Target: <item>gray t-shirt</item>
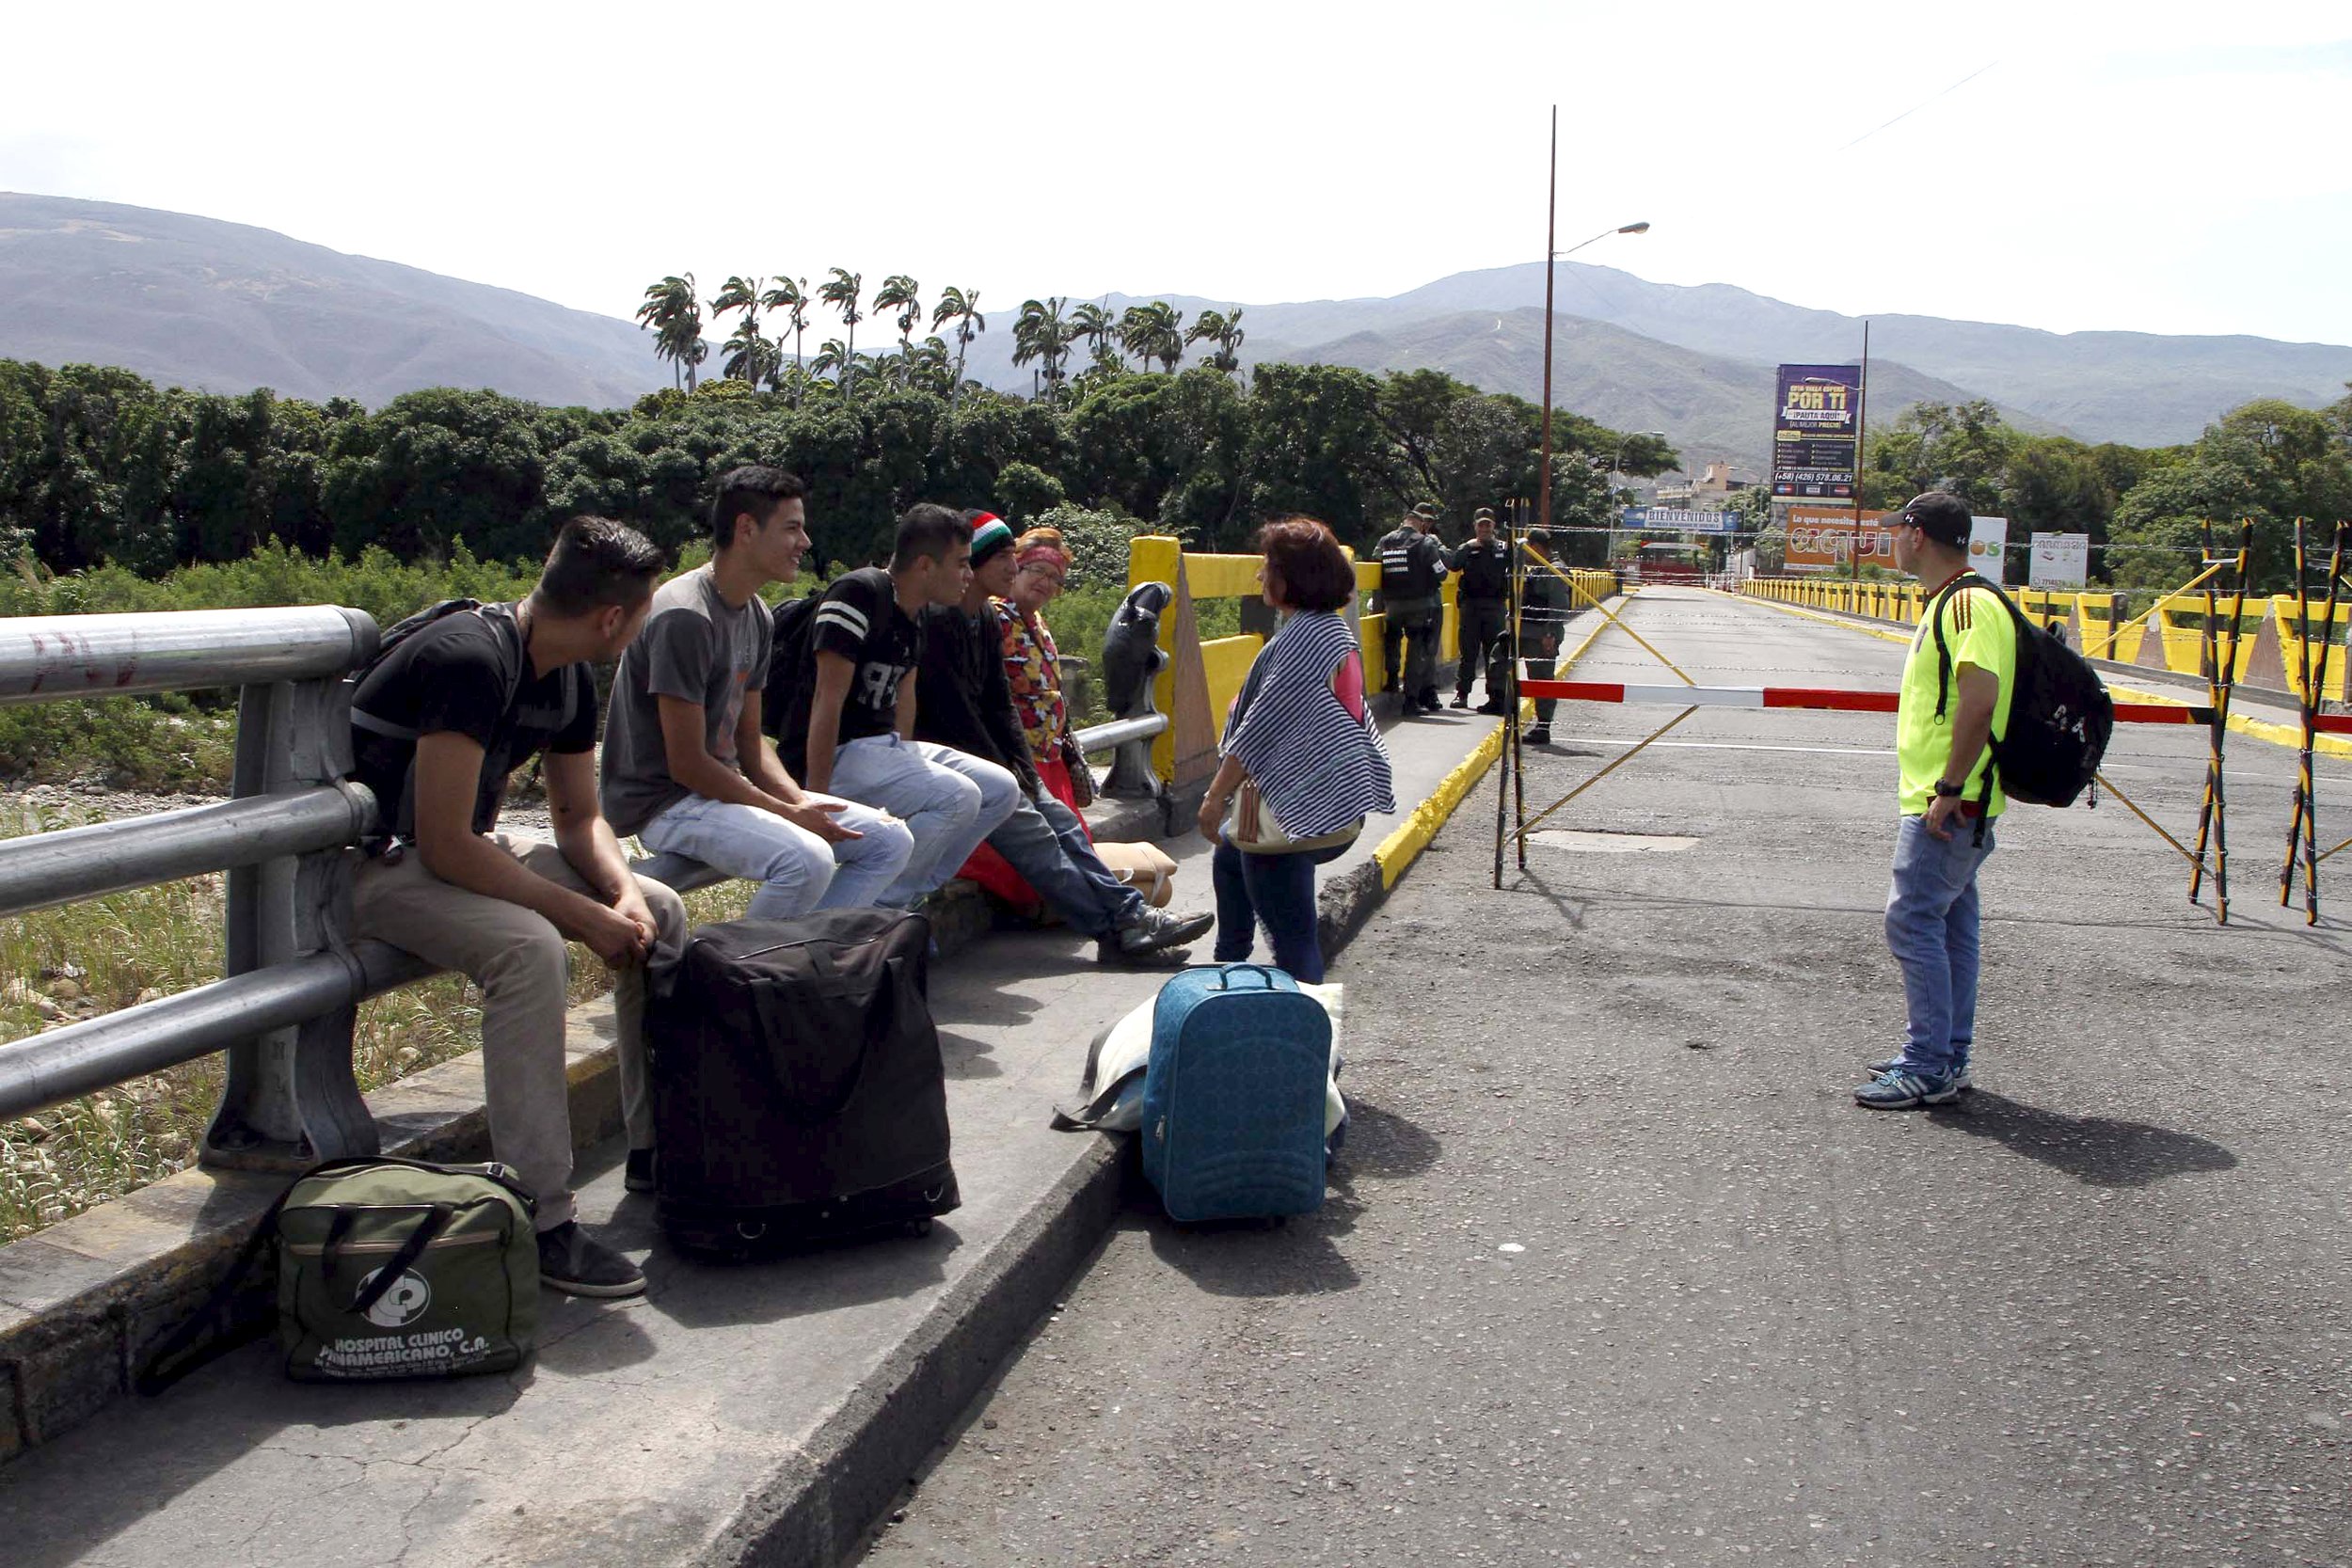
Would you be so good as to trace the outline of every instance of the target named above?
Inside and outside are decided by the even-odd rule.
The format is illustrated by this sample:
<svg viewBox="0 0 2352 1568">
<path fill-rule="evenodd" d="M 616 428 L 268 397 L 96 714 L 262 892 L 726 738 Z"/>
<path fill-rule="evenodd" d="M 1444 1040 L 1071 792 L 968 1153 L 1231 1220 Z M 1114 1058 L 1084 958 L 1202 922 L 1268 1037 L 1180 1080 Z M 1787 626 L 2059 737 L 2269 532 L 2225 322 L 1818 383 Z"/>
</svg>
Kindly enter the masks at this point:
<svg viewBox="0 0 2352 1568">
<path fill-rule="evenodd" d="M 602 812 L 617 834 L 632 834 L 690 792 L 671 777 L 657 700 L 663 695 L 700 705 L 705 710 L 705 741 L 711 756 L 740 771 L 735 737 L 747 693 L 764 688 L 772 649 L 772 614 L 756 594 L 739 610 L 728 607 L 716 586 L 708 564 L 671 579 L 656 590 L 645 626 L 623 657 L 612 688 L 601 761 L 600 798 Z"/>
</svg>

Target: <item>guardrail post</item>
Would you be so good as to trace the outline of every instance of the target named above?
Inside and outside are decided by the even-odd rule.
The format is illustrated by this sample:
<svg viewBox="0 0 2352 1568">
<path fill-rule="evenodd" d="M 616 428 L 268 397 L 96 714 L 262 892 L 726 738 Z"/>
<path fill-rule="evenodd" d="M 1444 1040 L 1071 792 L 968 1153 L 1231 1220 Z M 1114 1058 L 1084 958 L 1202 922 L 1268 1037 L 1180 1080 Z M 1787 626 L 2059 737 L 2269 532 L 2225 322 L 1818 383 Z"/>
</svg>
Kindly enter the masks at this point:
<svg viewBox="0 0 2352 1568">
<path fill-rule="evenodd" d="M 349 1004 L 300 1025 L 269 1030 L 228 1047 L 225 1086 L 199 1154 L 204 1165 L 268 1169 L 298 1168 L 328 1158 L 375 1154 L 381 1149 L 377 1129 L 358 1090 L 351 1059 L 357 1006 Z M 344 941 L 349 904 L 346 850 L 335 848 L 230 870 L 228 874 L 226 974 L 236 976 L 326 950 L 353 965 L 356 996 L 359 973 Z M 342 677 L 241 687 L 232 794 L 243 799 L 332 782 L 350 772 L 348 694 Z M 358 661 L 372 655 L 375 639 L 370 623 Z"/>
</svg>

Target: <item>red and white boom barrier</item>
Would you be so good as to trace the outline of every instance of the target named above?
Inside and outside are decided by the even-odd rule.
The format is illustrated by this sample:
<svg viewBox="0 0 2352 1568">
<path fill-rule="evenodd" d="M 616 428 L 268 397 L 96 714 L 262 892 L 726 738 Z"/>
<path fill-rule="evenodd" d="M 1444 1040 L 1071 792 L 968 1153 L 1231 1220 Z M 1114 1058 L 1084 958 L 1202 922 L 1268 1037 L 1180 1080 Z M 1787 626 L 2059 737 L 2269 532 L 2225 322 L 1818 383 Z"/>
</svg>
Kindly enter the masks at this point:
<svg viewBox="0 0 2352 1568">
<path fill-rule="evenodd" d="M 1616 705 L 1647 705 L 1757 709 L 1800 709 L 1882 713 L 1894 713 L 1899 701 L 1897 692 L 1794 687 L 1689 686 L 1671 684 L 1521 679 L 1518 687 L 1521 697 Z M 2216 714 L 2212 706 L 2119 701 L 2113 704 L 2115 721 L 2165 724 L 2211 724 Z M 2352 715 L 2318 717 L 2314 727 L 2332 733 L 2352 733 Z"/>
</svg>

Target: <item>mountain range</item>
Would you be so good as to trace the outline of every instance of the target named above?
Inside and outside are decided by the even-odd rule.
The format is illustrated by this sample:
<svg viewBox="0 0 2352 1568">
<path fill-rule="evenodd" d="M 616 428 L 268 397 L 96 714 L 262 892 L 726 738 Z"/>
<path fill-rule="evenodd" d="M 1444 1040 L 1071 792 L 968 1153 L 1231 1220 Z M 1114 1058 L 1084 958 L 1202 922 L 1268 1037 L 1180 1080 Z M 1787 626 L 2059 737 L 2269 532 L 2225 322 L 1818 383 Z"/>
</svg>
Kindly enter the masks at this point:
<svg viewBox="0 0 2352 1568">
<path fill-rule="evenodd" d="M 0 193 L 0 357 L 120 365 L 164 383 L 230 393 L 261 386 L 311 400 L 346 396 L 373 405 L 421 386 L 485 387 L 547 404 L 617 406 L 673 379 L 635 323 L 205 217 L 52 197 Z M 2010 325 L 1892 314 L 1871 317 L 1870 423 L 1923 400 L 1991 399 L 2020 427 L 2146 446 L 2186 441 L 2228 408 L 2264 395 L 2314 406 L 2338 399 L 2352 377 L 2352 346 L 2104 331 L 2060 334 Z M 1861 319 L 1772 299 L 1729 285 L 1673 286 L 1573 261 L 1561 263 L 1553 345 L 1555 403 L 1619 429 L 1664 431 L 1692 466 L 1719 457 L 1756 468 L 1768 447 L 1774 363 L 1853 361 L 1861 352 Z M 1394 297 L 1245 305 L 1243 359 L 1343 364 L 1374 372 L 1435 367 L 1492 391 L 1541 395 L 1543 267 L 1533 263 L 1456 274 Z M 971 343 L 966 372 L 988 385 L 1027 392 L 1032 371 L 1011 365 L 1013 301 L 984 301 L 994 325 Z M 1166 293 L 1103 296 L 1111 309 L 1159 297 L 1192 314 L 1236 302 Z M 819 310 L 810 344 L 834 325 Z M 869 342 L 888 352 L 886 325 Z"/>
</svg>

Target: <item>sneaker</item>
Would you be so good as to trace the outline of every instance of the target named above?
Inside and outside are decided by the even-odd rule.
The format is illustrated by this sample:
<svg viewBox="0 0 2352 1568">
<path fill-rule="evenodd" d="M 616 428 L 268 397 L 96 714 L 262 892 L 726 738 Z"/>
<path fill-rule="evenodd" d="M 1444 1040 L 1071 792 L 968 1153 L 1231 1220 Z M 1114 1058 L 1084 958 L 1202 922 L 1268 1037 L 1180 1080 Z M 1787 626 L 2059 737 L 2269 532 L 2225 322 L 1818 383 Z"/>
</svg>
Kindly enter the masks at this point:
<svg viewBox="0 0 2352 1568">
<path fill-rule="evenodd" d="M 1457 710 L 1464 710 L 1470 707 L 1467 694 L 1457 692 L 1453 698 L 1448 705 L 1452 708 Z"/>
<path fill-rule="evenodd" d="M 1537 724 L 1530 727 L 1523 733 L 1522 739 L 1525 745 L 1548 745 L 1551 742 L 1549 726 L 1544 724 Z"/>
<path fill-rule="evenodd" d="M 649 1147 L 642 1148 L 630 1148 L 627 1155 L 624 1182 L 625 1190 L 633 1193 L 647 1193 L 655 1190 L 654 1166 L 655 1150 Z"/>
<path fill-rule="evenodd" d="M 644 1292 L 647 1284 L 642 1272 L 622 1255 L 587 1235 L 574 1220 L 537 1234 L 538 1261 L 541 1283 L 558 1291 L 584 1297 L 610 1298 L 633 1297 Z"/>
<path fill-rule="evenodd" d="M 1951 1077 L 1896 1069 L 1883 1072 L 1853 1091 L 1855 1102 L 1867 1108 L 1897 1110 L 1946 1103 L 1957 1098 L 1961 1091 Z"/>
<path fill-rule="evenodd" d="M 1443 706 L 1436 688 L 1428 688 L 1420 693 L 1417 699 L 1420 706 L 1426 712 L 1435 713 L 1441 711 Z"/>
<path fill-rule="evenodd" d="M 1213 912 L 1180 915 L 1146 905 L 1137 920 L 1099 942 L 1100 956 L 1105 958 L 1138 958 L 1191 942 L 1209 932 L 1216 924 Z"/>
<path fill-rule="evenodd" d="M 1899 1069 L 1902 1058 L 1897 1056 L 1866 1064 L 1865 1071 L 1875 1077 Z M 1953 1086 L 1963 1093 L 1974 1089 L 1972 1073 L 1968 1065 L 1964 1064 L 1951 1077 Z"/>
</svg>

